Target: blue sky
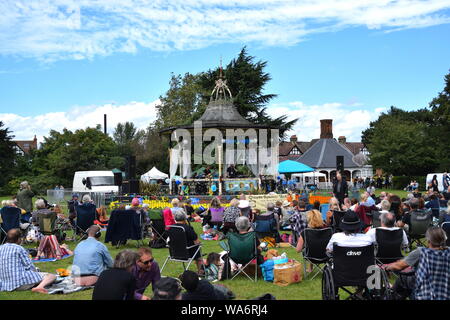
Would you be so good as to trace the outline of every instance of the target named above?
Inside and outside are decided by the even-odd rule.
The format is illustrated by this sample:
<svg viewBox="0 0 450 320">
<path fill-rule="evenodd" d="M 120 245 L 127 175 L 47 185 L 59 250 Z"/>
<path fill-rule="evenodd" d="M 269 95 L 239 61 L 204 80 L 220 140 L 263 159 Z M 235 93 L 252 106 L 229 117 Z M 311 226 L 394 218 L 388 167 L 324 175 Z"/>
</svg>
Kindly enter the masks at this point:
<svg viewBox="0 0 450 320">
<path fill-rule="evenodd" d="M 27 139 L 37 135 L 40 140 L 52 129 L 61 130 L 65 127 L 73 130 L 102 122 L 104 112 L 109 114 L 111 131 L 117 122 L 132 121 L 144 129 L 155 117 L 154 106 L 167 89 L 170 73 L 194 73 L 217 67 L 221 56 L 225 65 L 246 45 L 249 53 L 258 59 L 268 61 L 267 71 L 273 76 L 265 92 L 278 94 L 267 110 L 274 115 L 285 113 L 293 117 L 301 117 L 294 132 L 303 140 L 318 137 L 320 118 L 333 118 L 335 136 L 344 135 L 353 141 L 357 140 L 370 121 L 392 105 L 406 109 L 425 107 L 444 88 L 443 78 L 450 68 L 450 1 L 433 0 L 425 1 L 309 1 L 301 4 L 287 0 L 233 1 L 224 6 L 215 1 L 156 1 L 150 5 L 131 0 L 121 1 L 115 8 L 112 1 L 7 1 L 0 6 L 5 15 L 0 22 L 0 117 L 19 139 Z"/>
</svg>

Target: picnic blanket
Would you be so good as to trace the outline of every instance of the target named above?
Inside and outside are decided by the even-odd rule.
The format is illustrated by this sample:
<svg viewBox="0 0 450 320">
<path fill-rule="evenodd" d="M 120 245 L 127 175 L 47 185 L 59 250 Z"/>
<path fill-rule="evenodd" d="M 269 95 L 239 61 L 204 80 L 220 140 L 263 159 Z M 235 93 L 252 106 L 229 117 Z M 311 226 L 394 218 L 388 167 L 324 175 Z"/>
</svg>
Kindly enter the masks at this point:
<svg viewBox="0 0 450 320">
<path fill-rule="evenodd" d="M 68 294 L 80 291 L 91 289 L 94 287 L 92 286 L 87 287 L 85 286 L 78 286 L 69 275 L 69 277 L 60 277 L 58 276 L 56 280 L 51 286 L 45 288 L 48 292 L 48 294 Z"/>
<path fill-rule="evenodd" d="M 58 261 L 64 259 L 69 258 L 73 256 L 73 254 L 71 255 L 65 255 L 60 259 L 53 258 L 45 259 L 33 260 L 32 259 L 33 263 L 45 262 L 49 262 Z"/>
</svg>

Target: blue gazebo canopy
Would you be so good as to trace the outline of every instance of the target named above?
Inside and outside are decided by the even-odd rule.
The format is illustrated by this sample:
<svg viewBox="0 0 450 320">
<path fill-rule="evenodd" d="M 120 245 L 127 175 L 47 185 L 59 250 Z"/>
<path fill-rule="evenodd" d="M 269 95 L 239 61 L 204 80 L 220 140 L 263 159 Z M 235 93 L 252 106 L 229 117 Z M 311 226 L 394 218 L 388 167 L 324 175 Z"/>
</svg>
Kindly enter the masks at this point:
<svg viewBox="0 0 450 320">
<path fill-rule="evenodd" d="M 279 163 L 278 170 L 279 173 L 297 173 L 312 172 L 315 170 L 314 169 L 304 164 L 297 161 L 290 160 L 286 160 Z"/>
</svg>

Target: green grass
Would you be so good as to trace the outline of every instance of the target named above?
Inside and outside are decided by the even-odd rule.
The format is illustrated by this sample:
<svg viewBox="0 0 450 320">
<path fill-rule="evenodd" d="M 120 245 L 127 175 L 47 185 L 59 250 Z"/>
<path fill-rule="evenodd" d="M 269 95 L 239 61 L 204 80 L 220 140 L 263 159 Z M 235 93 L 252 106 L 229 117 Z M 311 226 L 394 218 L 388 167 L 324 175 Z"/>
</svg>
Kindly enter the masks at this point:
<svg viewBox="0 0 450 320">
<path fill-rule="evenodd" d="M 271 293 L 279 300 L 321 300 L 321 275 L 317 276 L 314 280 L 304 280 L 299 283 L 290 285 L 286 287 L 280 287 L 270 282 L 266 282 L 260 277 L 256 284 L 245 277 L 240 275 L 233 280 L 218 282 L 226 286 L 234 292 L 237 299 L 251 299 L 266 293 Z M 92 295 L 92 289 L 67 295 L 47 295 L 34 293 L 30 291 L 22 292 L 0 292 L 0 300 L 90 300 Z M 46 272 L 55 273 L 57 268 L 66 268 L 70 266 L 73 261 L 73 256 L 71 258 L 53 262 L 37 263 L 36 265 L 41 271 Z M 177 277 L 183 272 L 182 263 L 169 262 L 164 271 L 163 276 Z M 211 252 L 221 252 L 222 250 L 218 241 L 202 241 L 202 253 L 207 254 Z M 113 259 L 121 250 L 128 249 L 136 249 L 136 241 L 130 241 L 125 245 L 117 249 L 110 244 L 106 244 Z M 159 264 L 161 268 L 168 254 L 168 249 L 165 248 L 161 249 L 153 249 L 153 254 L 155 259 Z M 299 261 L 303 264 L 303 258 L 291 247 L 289 248 L 277 248 L 279 253 L 286 252 L 289 258 Z M 406 192 L 402 190 L 377 190 L 377 195 L 382 191 L 392 192 L 401 197 L 406 197 Z M 194 228 L 199 236 L 202 232 L 200 223 L 193 223 Z M 72 241 L 68 241 L 67 243 L 71 250 L 74 250 L 76 243 Z M 146 295 L 151 296 L 151 285 L 145 292 Z M 9 198 L 7 197 L 0 197 L 0 201 Z M 195 271 L 196 268 L 194 264 L 190 269 Z M 101 240 L 103 243 L 104 237 L 103 232 Z M 27 245 L 28 249 L 34 245 Z"/>
</svg>

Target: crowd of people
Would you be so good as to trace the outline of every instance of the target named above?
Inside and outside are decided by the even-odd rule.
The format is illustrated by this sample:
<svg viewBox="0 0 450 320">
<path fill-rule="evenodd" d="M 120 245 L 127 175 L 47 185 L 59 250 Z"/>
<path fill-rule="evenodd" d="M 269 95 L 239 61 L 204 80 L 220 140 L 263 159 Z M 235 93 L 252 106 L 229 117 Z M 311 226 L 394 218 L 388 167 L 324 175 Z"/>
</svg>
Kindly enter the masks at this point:
<svg viewBox="0 0 450 320">
<path fill-rule="evenodd" d="M 20 212 L 20 226 L 6 230 L 4 245 L 0 245 L 0 291 L 13 291 L 30 290 L 46 294 L 47 289 L 56 279 L 55 275 L 39 272 L 32 260 L 49 257 L 59 259 L 67 255 L 73 255 L 72 277 L 75 285 L 93 288 L 92 300 L 113 300 L 222 299 L 233 295 L 225 287 L 215 284 L 223 271 L 223 256 L 215 252 L 210 252 L 205 260 L 195 246 L 202 243 L 191 222 L 201 222 L 205 230 L 214 230 L 226 237 L 229 232 L 243 235 L 254 232 L 256 236 L 257 264 L 263 264 L 263 243 L 289 242 L 299 254 L 305 249 L 305 229 L 320 229 L 339 226 L 339 231 L 333 234 L 326 248 L 327 253 L 332 254 L 334 245 L 354 247 L 376 244 L 376 229 L 373 225 L 373 212 L 379 212 L 380 228 L 388 230 L 403 230 L 402 247 L 409 253 L 406 257 L 384 267 L 389 271 L 400 271 L 412 267 L 414 275 L 406 280 L 400 277 L 393 286 L 397 298 L 413 297 L 420 299 L 450 298 L 450 290 L 440 290 L 438 297 L 432 290 L 450 285 L 450 250 L 446 246 L 447 237 L 441 225 L 450 221 L 450 185 L 445 192 L 440 193 L 431 188 L 423 195 L 415 188 L 402 199 L 396 195 L 382 191 L 377 197 L 371 188 L 362 193 L 359 198 L 349 198 L 347 181 L 338 173 L 326 214 L 322 215 L 320 202 L 309 203 L 308 195 L 290 192 L 284 200 L 267 203 L 265 210 L 253 207 L 244 193 L 233 199 L 225 206 L 219 197 L 213 197 L 208 208 L 194 209 L 189 201 L 172 198 L 171 207 L 163 208 L 162 215 L 166 231 L 175 226 L 183 229 L 191 255 L 197 266 L 197 272 L 186 271 L 177 279 L 163 276 L 150 247 L 120 251 L 113 259 L 106 245 L 100 242 L 102 228 L 109 224 L 106 208 L 96 208 L 96 222 L 87 230 L 85 239 L 78 243 L 72 252 L 66 245 L 59 245 L 65 238 L 53 233 L 53 228 L 45 232 L 47 220 L 53 226 L 58 220 L 73 226 L 78 206 L 95 207 L 88 195 L 84 195 L 80 202 L 76 193 L 69 202 L 69 215 L 67 219 L 59 208 L 48 204 L 44 199 L 39 199 L 33 204 L 32 199 L 35 195 L 28 183 L 23 182 L 17 198 L 2 202 L 2 208 L 17 208 Z M 417 217 L 433 217 L 426 235 L 427 248 L 419 247 L 409 252 L 412 247 L 409 232 L 411 220 Z M 34 227 L 39 235 L 39 247 L 34 258 L 30 258 L 30 250 L 23 248 L 24 232 Z M 149 222 L 148 206 L 134 198 L 129 206 L 120 206 L 120 210 L 134 210 L 143 216 L 145 222 Z M 442 264 L 448 269 L 438 274 L 430 274 L 427 264 Z M 343 213 L 342 221 L 333 221 L 336 210 Z M 144 294 L 151 284 L 152 294 Z M 308 265 L 308 272 L 312 271 L 312 265 Z"/>
</svg>

